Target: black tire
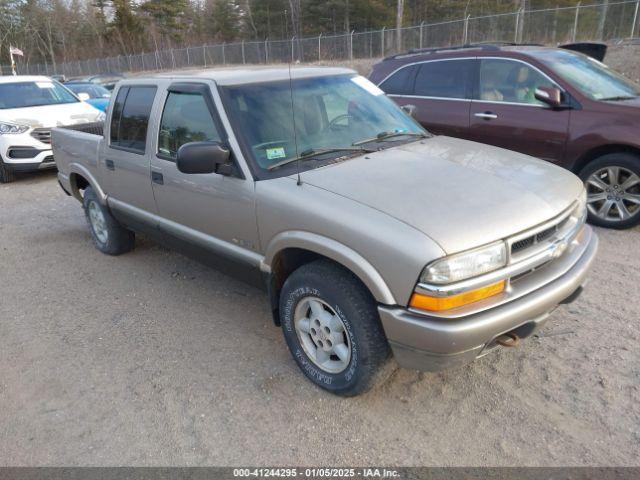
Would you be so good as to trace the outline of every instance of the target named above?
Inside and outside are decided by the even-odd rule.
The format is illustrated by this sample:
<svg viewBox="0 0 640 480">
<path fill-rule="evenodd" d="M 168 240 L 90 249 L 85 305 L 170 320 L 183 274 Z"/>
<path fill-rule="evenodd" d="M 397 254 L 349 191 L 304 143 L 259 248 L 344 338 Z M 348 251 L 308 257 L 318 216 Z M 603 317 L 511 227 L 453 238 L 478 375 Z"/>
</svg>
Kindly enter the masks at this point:
<svg viewBox="0 0 640 480">
<path fill-rule="evenodd" d="M 335 394 L 346 396 L 354 396 L 369 390 L 377 380 L 381 380 L 380 373 L 390 354 L 390 349 L 382 328 L 376 304 L 370 293 L 352 273 L 338 265 L 326 260 L 318 260 L 300 267 L 291 274 L 285 282 L 280 295 L 280 318 L 286 342 L 296 362 L 305 375 L 316 385 Z M 342 372 L 330 373 L 316 365 L 306 352 L 302 345 L 294 324 L 295 311 L 301 301 L 313 297 L 319 298 L 331 308 L 343 323 L 345 336 L 350 341 L 351 355 L 348 364 Z"/>
<path fill-rule="evenodd" d="M 94 244 L 100 252 L 110 255 L 119 255 L 133 250 L 135 243 L 135 233 L 123 227 L 111 214 L 107 208 L 100 203 L 95 193 L 91 187 L 87 187 L 84 192 L 83 201 L 83 206 Z M 92 222 L 90 215 L 90 208 L 97 208 L 103 216 L 103 220 L 104 228 L 101 234 L 97 233 L 97 229 Z M 106 232 L 106 237 L 103 233 Z"/>
<path fill-rule="evenodd" d="M 1 157 L 0 158 L 0 183 L 9 183 L 14 181 L 15 180 L 15 176 L 14 172 L 7 167 L 4 163 Z"/>
<path fill-rule="evenodd" d="M 621 152 L 603 155 L 590 162 L 580 171 L 579 175 L 585 184 L 588 193 L 597 193 L 601 191 L 597 188 L 588 184 L 587 181 L 591 175 L 606 167 L 620 167 L 640 177 L 640 157 L 631 153 Z M 640 223 L 640 204 L 637 208 L 628 202 L 628 206 L 633 209 L 632 214 L 629 218 L 622 220 L 609 220 L 600 217 L 591 210 L 600 207 L 601 203 L 592 203 L 588 211 L 588 219 L 591 224 L 606 228 L 621 229 L 625 229 L 630 228 Z M 640 183 L 635 185 L 626 191 L 640 196 Z M 613 198 L 620 198 L 614 193 Z"/>
</svg>

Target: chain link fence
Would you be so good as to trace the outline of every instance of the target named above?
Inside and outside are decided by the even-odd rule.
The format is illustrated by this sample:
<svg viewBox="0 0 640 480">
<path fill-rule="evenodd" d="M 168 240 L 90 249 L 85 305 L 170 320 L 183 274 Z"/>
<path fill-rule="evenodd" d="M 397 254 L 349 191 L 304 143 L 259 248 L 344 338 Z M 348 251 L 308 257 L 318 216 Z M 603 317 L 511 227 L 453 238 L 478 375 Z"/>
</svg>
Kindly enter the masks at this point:
<svg viewBox="0 0 640 480">
<path fill-rule="evenodd" d="M 139 72 L 211 67 L 225 65 L 340 61 L 367 58 L 377 58 L 412 49 L 458 45 L 470 43 L 495 42 L 558 44 L 579 41 L 614 41 L 639 35 L 639 20 L 640 0 L 623 0 L 603 4 L 522 11 L 476 17 L 468 17 L 447 22 L 426 23 L 398 30 L 385 28 L 376 31 L 356 32 L 279 40 L 248 41 L 197 46 L 106 58 L 68 62 L 55 65 L 47 64 L 18 64 L 18 72 L 22 74 L 54 75 L 61 74 L 68 78 L 117 72 Z M 0 66 L 3 74 L 11 74 L 11 66 Z"/>
</svg>

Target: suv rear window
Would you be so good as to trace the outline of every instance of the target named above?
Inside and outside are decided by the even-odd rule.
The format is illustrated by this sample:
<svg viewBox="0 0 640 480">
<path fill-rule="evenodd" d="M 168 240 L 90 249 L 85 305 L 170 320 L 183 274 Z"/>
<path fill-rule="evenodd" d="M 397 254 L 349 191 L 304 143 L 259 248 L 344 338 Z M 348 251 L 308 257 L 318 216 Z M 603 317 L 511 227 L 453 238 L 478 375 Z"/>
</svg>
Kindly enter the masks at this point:
<svg viewBox="0 0 640 480">
<path fill-rule="evenodd" d="M 110 133 L 110 146 L 125 149 L 134 153 L 144 154 L 145 150 L 149 117 L 157 89 L 150 86 L 121 87 L 117 95 L 113 110 Z"/>
<path fill-rule="evenodd" d="M 445 98 L 453 98 L 462 99 L 469 98 L 469 88 L 472 72 L 473 60 L 443 60 L 424 63 L 421 65 L 416 77 L 414 91 L 415 95 L 422 96 Z"/>
</svg>

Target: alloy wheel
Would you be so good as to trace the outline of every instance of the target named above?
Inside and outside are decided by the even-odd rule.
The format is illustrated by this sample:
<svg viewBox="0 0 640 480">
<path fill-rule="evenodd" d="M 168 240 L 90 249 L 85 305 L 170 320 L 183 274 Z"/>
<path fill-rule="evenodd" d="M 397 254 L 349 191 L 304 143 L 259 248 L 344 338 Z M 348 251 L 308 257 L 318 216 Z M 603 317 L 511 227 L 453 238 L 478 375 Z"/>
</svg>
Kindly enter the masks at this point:
<svg viewBox="0 0 640 480">
<path fill-rule="evenodd" d="M 299 302 L 294 313 L 294 323 L 297 336 L 304 351 L 310 360 L 321 369 L 332 374 L 340 373 L 347 368 L 351 359 L 352 348 L 350 340 L 343 322 L 333 309 L 324 301 L 316 297 L 306 297 Z"/>
<path fill-rule="evenodd" d="M 106 244 L 108 239 L 108 232 L 106 224 L 106 220 L 102 211 L 95 201 L 91 201 L 88 206 L 88 212 L 89 220 L 91 224 L 93 231 L 97 238 L 101 243 Z"/>
<path fill-rule="evenodd" d="M 608 166 L 600 169 L 589 176 L 585 183 L 587 190 L 587 205 L 590 212 L 600 219 L 611 222 L 625 221 L 640 213 L 640 177 L 632 171 L 626 168 L 618 166 Z"/>
</svg>

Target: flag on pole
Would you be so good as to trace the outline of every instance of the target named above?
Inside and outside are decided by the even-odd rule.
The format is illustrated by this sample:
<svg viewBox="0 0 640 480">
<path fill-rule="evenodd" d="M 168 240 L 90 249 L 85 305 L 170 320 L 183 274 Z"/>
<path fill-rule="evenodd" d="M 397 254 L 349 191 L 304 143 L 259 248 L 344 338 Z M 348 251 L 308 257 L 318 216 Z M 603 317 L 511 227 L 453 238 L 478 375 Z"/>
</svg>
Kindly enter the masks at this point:
<svg viewBox="0 0 640 480">
<path fill-rule="evenodd" d="M 24 56 L 24 55 L 23 51 L 18 48 L 10 46 L 9 48 L 11 56 L 12 55 Z"/>
</svg>

